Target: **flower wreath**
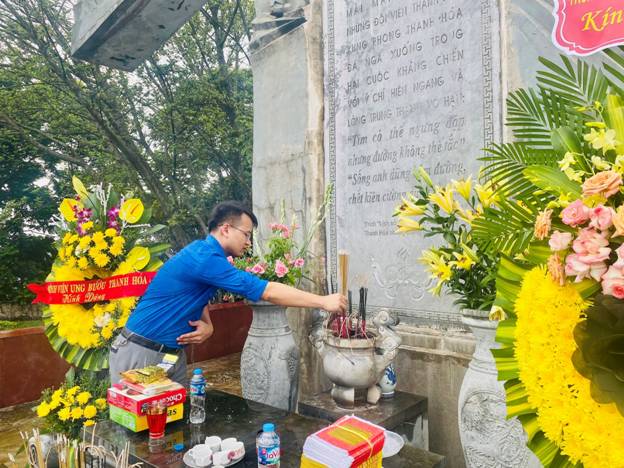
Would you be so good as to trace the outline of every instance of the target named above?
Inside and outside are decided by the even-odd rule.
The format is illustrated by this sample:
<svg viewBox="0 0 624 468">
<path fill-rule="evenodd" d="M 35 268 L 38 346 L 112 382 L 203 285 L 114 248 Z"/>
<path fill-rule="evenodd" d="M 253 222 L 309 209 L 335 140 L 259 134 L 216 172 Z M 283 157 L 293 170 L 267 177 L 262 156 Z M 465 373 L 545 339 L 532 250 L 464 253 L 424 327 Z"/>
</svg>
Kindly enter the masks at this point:
<svg viewBox="0 0 624 468">
<path fill-rule="evenodd" d="M 161 224 L 150 228 L 151 209 L 145 209 L 140 199 L 117 195 L 110 186 L 105 190 L 101 184 L 88 191 L 77 177 L 73 177 L 72 182 L 77 195 L 74 199 L 64 198 L 59 208 L 61 215 L 58 224 L 57 256 L 45 284 L 87 284 L 91 280 L 108 280 L 138 272 L 155 272 L 163 263 L 156 255 L 169 248 L 164 244 L 150 246 L 146 244 L 147 237 L 164 228 Z M 137 296 L 107 298 L 103 295 L 87 295 L 78 302 L 63 298 L 61 303 L 50 303 L 44 308 L 43 319 L 47 336 L 52 346 L 64 359 L 80 368 L 99 370 L 108 367 L 108 346 L 126 322 L 137 301 Z M 28 285 L 34 291 L 42 286 Z"/>
</svg>

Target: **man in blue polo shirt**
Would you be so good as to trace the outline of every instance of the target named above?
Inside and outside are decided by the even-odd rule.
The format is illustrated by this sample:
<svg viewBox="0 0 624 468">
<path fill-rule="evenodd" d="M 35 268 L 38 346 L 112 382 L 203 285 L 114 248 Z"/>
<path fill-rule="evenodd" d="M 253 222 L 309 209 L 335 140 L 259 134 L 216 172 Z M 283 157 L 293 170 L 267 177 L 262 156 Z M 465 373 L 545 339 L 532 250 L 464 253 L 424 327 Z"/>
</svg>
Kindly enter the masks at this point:
<svg viewBox="0 0 624 468">
<path fill-rule="evenodd" d="M 295 307 L 321 308 L 330 312 L 345 312 L 347 304 L 345 297 L 339 294 L 321 296 L 303 291 L 283 284 L 262 280 L 250 273 L 237 269 L 227 260 L 228 256 L 240 256 L 251 244 L 252 229 L 258 224 L 255 215 L 240 202 L 222 202 L 214 208 L 208 226 L 210 233 L 206 239 L 194 241 L 166 262 L 158 272 L 130 316 L 124 329 L 112 344 L 109 358 L 111 382 L 116 384 L 119 380 L 119 373 L 131 369 L 164 363 L 171 378 L 175 381 L 186 384 L 186 357 L 184 351 L 185 345 L 203 342 L 213 334 L 213 328 L 206 305 L 220 288 L 245 297 L 252 301 L 264 300 L 280 305 Z"/>
</svg>

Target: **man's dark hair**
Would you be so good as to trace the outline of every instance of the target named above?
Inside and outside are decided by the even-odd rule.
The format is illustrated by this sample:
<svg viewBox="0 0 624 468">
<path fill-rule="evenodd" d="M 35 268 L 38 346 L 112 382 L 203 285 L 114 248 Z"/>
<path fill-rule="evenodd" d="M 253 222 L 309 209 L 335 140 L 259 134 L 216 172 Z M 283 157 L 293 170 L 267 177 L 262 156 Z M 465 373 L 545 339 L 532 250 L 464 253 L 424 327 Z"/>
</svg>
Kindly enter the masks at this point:
<svg viewBox="0 0 624 468">
<path fill-rule="evenodd" d="M 258 223 L 257 219 L 253 212 L 246 206 L 240 202 L 232 200 L 233 201 L 225 201 L 218 204 L 212 210 L 208 224 L 208 230 L 211 232 L 215 230 L 218 226 L 224 223 L 230 223 L 239 218 L 244 214 L 248 215 L 251 219 L 254 227 L 257 227 Z"/>
</svg>

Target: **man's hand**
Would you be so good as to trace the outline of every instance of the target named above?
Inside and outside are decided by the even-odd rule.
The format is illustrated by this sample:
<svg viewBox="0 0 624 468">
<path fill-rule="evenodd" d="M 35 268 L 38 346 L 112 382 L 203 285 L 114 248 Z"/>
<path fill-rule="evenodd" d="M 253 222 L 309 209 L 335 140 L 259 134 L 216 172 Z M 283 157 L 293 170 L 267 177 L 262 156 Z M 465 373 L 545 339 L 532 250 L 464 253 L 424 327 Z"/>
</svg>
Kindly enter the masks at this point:
<svg viewBox="0 0 624 468">
<path fill-rule="evenodd" d="M 344 295 L 336 293 L 329 295 L 323 297 L 323 304 L 322 308 L 328 312 L 333 313 L 345 313 L 347 309 L 348 303 L 346 298 Z"/>
<path fill-rule="evenodd" d="M 177 339 L 177 343 L 181 345 L 194 344 L 200 344 L 212 336 L 214 329 L 208 313 L 205 307 L 203 315 L 201 320 L 193 321 L 189 321 L 189 325 L 196 327 L 195 331 L 181 335 Z"/>
</svg>

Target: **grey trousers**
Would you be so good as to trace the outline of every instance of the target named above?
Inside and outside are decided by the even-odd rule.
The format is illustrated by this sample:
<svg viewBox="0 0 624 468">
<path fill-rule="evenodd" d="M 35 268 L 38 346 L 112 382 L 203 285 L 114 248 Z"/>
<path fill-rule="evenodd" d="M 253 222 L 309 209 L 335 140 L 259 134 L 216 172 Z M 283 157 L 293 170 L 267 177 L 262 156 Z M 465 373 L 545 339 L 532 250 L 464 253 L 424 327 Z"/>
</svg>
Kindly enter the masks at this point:
<svg viewBox="0 0 624 468">
<path fill-rule="evenodd" d="M 120 334 L 112 343 L 109 355 L 109 367 L 111 384 L 119 383 L 120 379 L 120 373 L 131 369 L 140 368 L 161 363 L 166 353 L 164 353 L 149 349 L 130 341 Z M 178 360 L 168 372 L 168 376 L 174 381 L 188 388 L 188 381 L 186 375 L 186 355 L 183 348 L 177 352 Z"/>
</svg>

